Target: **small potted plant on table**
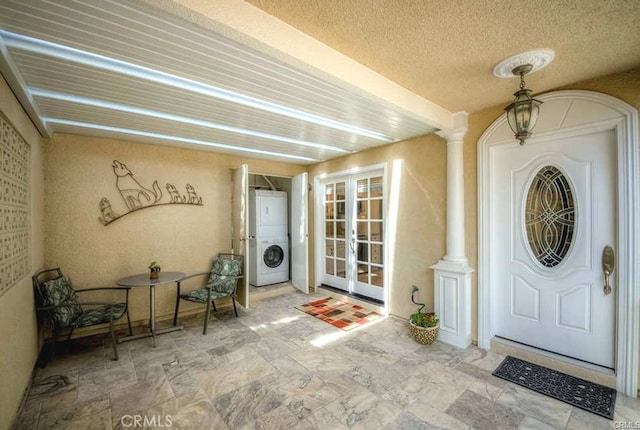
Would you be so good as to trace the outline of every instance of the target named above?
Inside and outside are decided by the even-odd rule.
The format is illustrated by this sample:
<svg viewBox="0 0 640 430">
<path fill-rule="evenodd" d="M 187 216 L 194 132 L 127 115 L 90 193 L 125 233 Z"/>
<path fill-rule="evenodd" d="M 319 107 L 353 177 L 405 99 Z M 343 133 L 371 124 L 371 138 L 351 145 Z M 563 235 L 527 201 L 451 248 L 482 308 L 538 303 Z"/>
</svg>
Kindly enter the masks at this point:
<svg viewBox="0 0 640 430">
<path fill-rule="evenodd" d="M 411 300 L 413 304 L 420 305 L 420 307 L 417 312 L 411 315 L 409 322 L 410 323 L 409 330 L 410 336 L 419 343 L 427 345 L 432 344 L 437 339 L 439 331 L 439 320 L 434 313 L 423 312 L 425 304 L 416 302 L 414 299 L 414 295 L 419 289 L 414 285 L 412 288 L 412 293 Z"/>
<path fill-rule="evenodd" d="M 150 270 L 150 279 L 158 279 L 161 268 L 156 261 L 154 261 L 148 266 Z"/>
</svg>

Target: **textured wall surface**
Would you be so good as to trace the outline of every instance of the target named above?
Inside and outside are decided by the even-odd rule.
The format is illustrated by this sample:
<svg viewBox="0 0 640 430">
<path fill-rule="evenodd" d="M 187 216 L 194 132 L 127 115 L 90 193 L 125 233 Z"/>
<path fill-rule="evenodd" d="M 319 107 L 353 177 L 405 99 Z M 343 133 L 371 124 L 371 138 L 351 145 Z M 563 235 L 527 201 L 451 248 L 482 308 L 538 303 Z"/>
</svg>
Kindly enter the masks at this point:
<svg viewBox="0 0 640 430">
<path fill-rule="evenodd" d="M 213 256 L 231 249 L 231 169 L 247 162 L 251 170 L 280 175 L 294 175 L 304 170 L 298 166 L 231 157 L 208 152 L 57 133 L 46 146 L 45 156 L 46 192 L 46 266 L 59 267 L 72 279 L 76 287 L 115 285 L 117 278 L 148 271 L 149 262 L 157 261 L 164 271 L 181 271 L 187 273 L 207 271 Z M 141 186 L 151 190 L 156 179 L 163 192 L 162 201 L 168 200 L 165 183 L 174 184 L 184 195 L 186 183 L 191 184 L 202 199 L 204 205 L 158 205 L 133 212 L 105 226 L 98 219 L 101 215 L 99 205 L 100 199 L 107 196 L 115 213 L 124 214 L 128 209 L 117 187 L 112 160 L 118 160 L 126 165 Z M 133 321 L 147 320 L 149 311 L 148 289 L 140 288 L 132 291 L 131 317 Z M 168 286 L 156 288 L 157 317 L 171 315 L 175 303 L 175 288 Z"/>
<path fill-rule="evenodd" d="M 391 256 L 390 273 L 389 295 L 390 299 L 389 309 L 391 314 L 407 318 L 418 309 L 411 301 L 411 289 L 413 284 L 420 288 L 420 293 L 416 296 L 418 301 L 427 303 L 427 309 L 433 310 L 433 271 L 429 268 L 445 255 L 446 225 L 446 141 L 434 135 L 430 135 L 385 146 L 312 166 L 309 170 L 310 183 L 319 175 L 339 172 L 355 167 L 364 167 L 381 163 L 387 163 L 387 189 L 395 189 L 391 178 L 398 178 L 400 183 L 395 187 L 399 190 L 397 209 L 397 228 L 395 244 L 395 254 Z M 310 196 L 310 220 L 314 220 L 313 209 L 314 196 L 312 192 Z M 400 160 L 396 166 L 401 172 L 394 174 L 393 169 L 395 160 Z M 387 215 L 391 211 L 391 195 L 387 202 Z M 313 265 L 313 239 L 312 237 L 310 261 Z M 310 237 L 315 232 L 310 225 Z M 387 223 L 393 221 L 387 216 Z M 311 277 L 313 283 L 313 269 Z"/>
<path fill-rule="evenodd" d="M 13 287 L 0 296 L 0 385 L 1 389 L 0 400 L 0 429 L 8 428 L 19 406 L 25 390 L 29 382 L 38 353 L 38 336 L 31 279 L 32 272 L 28 270 L 14 281 Z M 28 229 L 30 233 L 31 258 L 28 264 L 33 272 L 43 265 L 43 171 L 41 148 L 42 139 L 18 103 L 4 80 L 0 77 L 0 110 L 13 128 L 17 131 L 30 147 L 30 165 L 29 202 L 31 213 Z"/>
</svg>

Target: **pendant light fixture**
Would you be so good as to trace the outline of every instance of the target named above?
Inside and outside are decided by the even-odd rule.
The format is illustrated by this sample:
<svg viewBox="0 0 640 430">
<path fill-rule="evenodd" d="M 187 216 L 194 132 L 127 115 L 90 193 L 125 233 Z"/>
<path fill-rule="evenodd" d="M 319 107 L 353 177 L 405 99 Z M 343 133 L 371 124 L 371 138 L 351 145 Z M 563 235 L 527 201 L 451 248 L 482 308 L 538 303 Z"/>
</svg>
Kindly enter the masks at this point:
<svg viewBox="0 0 640 430">
<path fill-rule="evenodd" d="M 518 91 L 514 93 L 515 100 L 505 108 L 508 123 L 520 145 L 524 145 L 526 139 L 530 138 L 539 116 L 540 106 L 542 102 L 532 97 L 532 90 L 525 88 L 524 76 L 529 73 L 539 70 L 547 65 L 553 60 L 554 54 L 552 50 L 545 49 L 543 50 L 529 51 L 509 58 L 498 64 L 494 69 L 494 75 L 505 78 L 510 77 L 520 77 L 520 86 Z"/>
<path fill-rule="evenodd" d="M 513 102 L 506 107 L 507 119 L 510 127 L 519 141 L 520 145 L 524 145 L 526 139 L 531 137 L 532 131 L 536 124 L 538 118 L 541 101 L 534 99 L 531 95 L 531 90 L 525 88 L 524 74 L 531 72 L 532 66 L 530 64 L 524 64 L 513 69 L 513 75 L 520 75 L 520 89 L 514 94 L 515 98 Z"/>
</svg>

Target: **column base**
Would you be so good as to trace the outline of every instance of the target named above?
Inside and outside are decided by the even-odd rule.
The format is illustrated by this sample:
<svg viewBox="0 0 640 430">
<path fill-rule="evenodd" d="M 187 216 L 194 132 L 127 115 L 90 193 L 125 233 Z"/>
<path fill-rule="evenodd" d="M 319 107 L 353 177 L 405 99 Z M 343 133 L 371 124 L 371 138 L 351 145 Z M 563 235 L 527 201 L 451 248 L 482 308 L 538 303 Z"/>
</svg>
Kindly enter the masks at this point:
<svg viewBox="0 0 640 430">
<path fill-rule="evenodd" d="M 438 340 L 462 348 L 468 347 L 471 343 L 471 274 L 474 270 L 464 261 L 449 261 L 441 260 L 436 264 L 430 267 L 434 270 L 434 286 L 435 312 L 440 320 L 440 327 Z"/>
</svg>

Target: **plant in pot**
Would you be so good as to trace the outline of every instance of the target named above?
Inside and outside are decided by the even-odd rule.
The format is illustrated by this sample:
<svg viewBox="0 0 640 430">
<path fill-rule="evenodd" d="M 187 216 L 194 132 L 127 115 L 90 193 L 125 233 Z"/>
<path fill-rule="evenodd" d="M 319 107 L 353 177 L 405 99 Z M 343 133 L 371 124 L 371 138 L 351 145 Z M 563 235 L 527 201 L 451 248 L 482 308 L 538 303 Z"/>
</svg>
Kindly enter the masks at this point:
<svg viewBox="0 0 640 430">
<path fill-rule="evenodd" d="M 415 293 L 420 289 L 413 284 L 411 299 L 412 303 L 420 306 L 417 312 L 411 315 L 409 322 L 410 323 L 409 332 L 413 339 L 422 344 L 428 345 L 433 343 L 437 339 L 439 331 L 439 320 L 434 313 L 422 312 L 426 304 L 415 302 L 414 297 Z"/>
<path fill-rule="evenodd" d="M 158 279 L 161 268 L 156 261 L 154 261 L 148 266 L 150 270 L 150 279 Z"/>
</svg>

